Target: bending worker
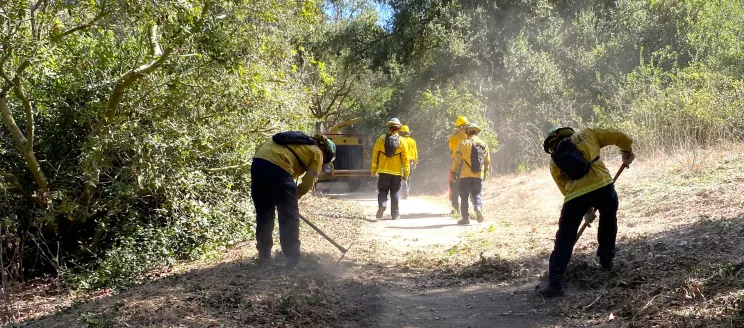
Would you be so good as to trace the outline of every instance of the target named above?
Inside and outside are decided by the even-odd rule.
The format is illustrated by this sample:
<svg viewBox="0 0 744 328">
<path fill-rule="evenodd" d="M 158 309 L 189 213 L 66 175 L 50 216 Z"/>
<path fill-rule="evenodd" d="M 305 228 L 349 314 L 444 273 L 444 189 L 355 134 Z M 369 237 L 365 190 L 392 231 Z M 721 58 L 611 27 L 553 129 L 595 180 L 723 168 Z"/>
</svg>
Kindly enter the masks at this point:
<svg viewBox="0 0 744 328">
<path fill-rule="evenodd" d="M 456 130 L 449 138 L 449 147 L 451 151 L 451 156 L 453 160 L 455 159 L 457 148 L 461 142 L 467 138 L 465 131 L 466 127 L 470 124 L 469 120 L 463 116 L 458 116 L 455 122 Z M 451 201 L 452 211 L 454 213 L 459 213 L 459 196 L 458 181 L 459 177 L 457 175 L 453 175 L 450 169 L 449 182 L 449 196 Z"/>
<path fill-rule="evenodd" d="M 610 173 L 600 158 L 600 149 L 610 145 L 617 145 L 622 153 L 623 166 L 629 167 L 635 157 L 632 151 L 632 141 L 630 137 L 619 131 L 611 129 L 585 129 L 575 133 L 571 127 L 553 127 L 544 141 L 544 151 L 551 155 L 550 170 L 552 177 L 565 198 L 560 217 L 558 230 L 556 234 L 554 248 L 549 259 L 549 281 L 537 292 L 546 297 L 562 295 L 564 291 L 563 276 L 571 257 L 578 229 L 585 214 L 593 216 L 595 209 L 599 210 L 598 243 L 597 255 L 602 269 L 608 271 L 613 267 L 617 229 L 618 198 Z"/>
<path fill-rule="evenodd" d="M 270 261 L 272 252 L 275 209 L 278 209 L 278 215 L 281 249 L 286 258 L 288 267 L 294 267 L 300 259 L 299 219 L 298 199 L 305 195 L 314 185 L 323 164 L 331 163 L 335 159 L 336 146 L 332 141 L 319 134 L 312 137 L 300 131 L 289 131 L 276 134 L 258 148 L 254 156 L 251 168 L 251 194 L 256 212 L 256 239 L 260 262 Z M 298 187 L 296 179 L 304 173 L 302 181 Z"/>
<path fill-rule="evenodd" d="M 409 162 L 406 143 L 398 134 L 401 124 L 397 118 L 393 118 L 386 123 L 389 132 L 380 136 L 375 143 L 372 156 L 371 171 L 372 176 L 379 174 L 378 183 L 378 210 L 376 214 L 376 218 L 381 219 L 387 207 L 387 198 L 389 192 L 391 201 L 391 211 L 392 219 L 395 220 L 400 217 L 399 206 L 399 192 L 401 188 L 402 180 L 406 180 L 410 172 Z"/>
<path fill-rule="evenodd" d="M 410 136 L 410 130 L 407 125 L 403 125 L 400 130 L 400 134 L 405 141 L 408 148 L 407 149 L 411 174 L 415 168 L 418 163 L 417 145 L 415 140 Z M 411 175 L 409 174 L 408 178 L 402 182 L 403 195 L 402 199 L 407 199 L 410 193 Z"/>
<path fill-rule="evenodd" d="M 476 135 L 482 130 L 474 123 L 470 123 L 466 130 L 467 138 L 459 144 L 456 152 L 456 156 L 451 167 L 451 174 L 459 176 L 459 195 L 461 199 L 461 210 L 462 219 L 458 221 L 458 224 L 463 225 L 469 224 L 468 201 L 468 196 L 472 199 L 478 223 L 485 221 L 482 212 L 482 183 L 490 166 L 490 157 L 487 144 Z"/>
</svg>

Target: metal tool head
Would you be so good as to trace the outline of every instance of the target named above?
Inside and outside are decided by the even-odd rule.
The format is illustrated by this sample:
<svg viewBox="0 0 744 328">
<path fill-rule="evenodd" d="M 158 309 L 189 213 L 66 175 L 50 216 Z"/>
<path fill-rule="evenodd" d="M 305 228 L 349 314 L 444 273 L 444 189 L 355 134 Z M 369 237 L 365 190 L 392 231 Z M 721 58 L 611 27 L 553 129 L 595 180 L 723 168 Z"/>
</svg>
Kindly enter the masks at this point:
<svg viewBox="0 0 744 328">
<path fill-rule="evenodd" d="M 338 265 L 343 258 L 344 258 L 346 254 L 354 244 L 357 241 L 354 241 L 344 250 L 340 258 L 337 260 L 336 265 Z"/>
</svg>

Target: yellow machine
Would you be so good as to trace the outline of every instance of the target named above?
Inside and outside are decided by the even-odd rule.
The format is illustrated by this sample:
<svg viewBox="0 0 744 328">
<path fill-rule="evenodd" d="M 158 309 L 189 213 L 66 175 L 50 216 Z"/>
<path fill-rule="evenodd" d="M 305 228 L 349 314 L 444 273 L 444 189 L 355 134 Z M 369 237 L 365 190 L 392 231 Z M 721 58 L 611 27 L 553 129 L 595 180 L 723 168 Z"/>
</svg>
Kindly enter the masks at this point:
<svg viewBox="0 0 744 328">
<path fill-rule="evenodd" d="M 370 175 L 371 157 L 369 151 L 369 147 L 363 135 L 354 133 L 340 133 L 341 129 L 348 127 L 353 127 L 353 125 L 361 120 L 361 118 L 358 118 L 342 122 L 330 128 L 324 135 L 330 139 L 335 143 L 337 148 L 335 161 L 331 164 L 326 164 L 323 169 L 318 178 L 318 182 L 344 182 L 348 183 L 349 189 L 352 191 L 358 190 L 361 185 L 370 179 Z"/>
</svg>

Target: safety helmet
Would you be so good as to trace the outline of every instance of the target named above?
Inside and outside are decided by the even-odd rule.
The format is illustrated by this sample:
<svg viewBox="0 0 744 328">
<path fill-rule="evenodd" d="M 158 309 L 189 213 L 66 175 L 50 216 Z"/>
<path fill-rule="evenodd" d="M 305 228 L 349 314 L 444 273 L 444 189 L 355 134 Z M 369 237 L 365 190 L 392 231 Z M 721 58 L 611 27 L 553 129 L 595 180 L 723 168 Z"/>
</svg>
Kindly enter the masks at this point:
<svg viewBox="0 0 744 328">
<path fill-rule="evenodd" d="M 467 128 L 467 131 L 468 133 L 473 132 L 476 134 L 480 133 L 481 132 L 481 128 L 474 122 L 471 122 Z"/>
<path fill-rule="evenodd" d="M 400 132 L 405 133 L 410 133 L 410 128 L 406 125 L 402 125 L 401 129 L 400 127 Z"/>
<path fill-rule="evenodd" d="M 318 145 L 324 153 L 324 164 L 327 164 L 335 160 L 336 152 L 336 146 L 334 142 L 330 139 L 320 134 L 316 134 L 313 138 L 317 140 Z"/>
<path fill-rule="evenodd" d="M 543 145 L 544 150 L 546 153 L 550 153 L 550 149 L 553 143 L 563 138 L 573 135 L 576 132 L 570 127 L 565 127 L 553 126 L 548 132 L 545 138 Z"/>
<path fill-rule="evenodd" d="M 464 125 L 468 125 L 470 123 L 468 119 L 464 116 L 458 116 L 455 122 L 455 126 L 458 127 L 460 127 Z"/>
<path fill-rule="evenodd" d="M 391 118 L 386 124 L 388 127 L 393 126 L 401 127 L 401 122 L 396 118 Z"/>
</svg>

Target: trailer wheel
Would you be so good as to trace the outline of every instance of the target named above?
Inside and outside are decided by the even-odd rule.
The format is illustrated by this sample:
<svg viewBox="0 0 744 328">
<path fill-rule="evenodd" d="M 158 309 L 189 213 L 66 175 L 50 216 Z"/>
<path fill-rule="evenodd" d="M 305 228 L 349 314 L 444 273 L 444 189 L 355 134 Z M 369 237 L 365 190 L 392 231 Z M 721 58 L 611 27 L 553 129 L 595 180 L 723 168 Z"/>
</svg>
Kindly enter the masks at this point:
<svg viewBox="0 0 744 328">
<path fill-rule="evenodd" d="M 362 180 L 360 179 L 351 179 L 347 181 L 347 182 L 349 190 L 353 192 L 358 190 L 360 188 L 362 184 Z"/>
</svg>

